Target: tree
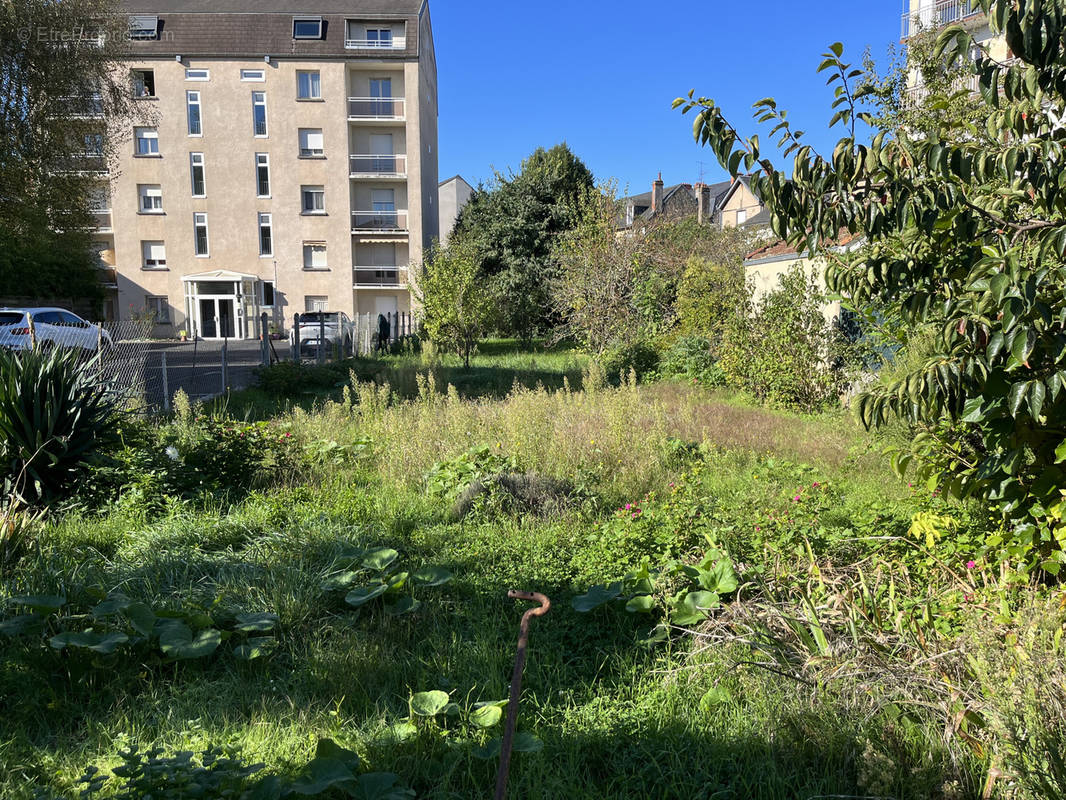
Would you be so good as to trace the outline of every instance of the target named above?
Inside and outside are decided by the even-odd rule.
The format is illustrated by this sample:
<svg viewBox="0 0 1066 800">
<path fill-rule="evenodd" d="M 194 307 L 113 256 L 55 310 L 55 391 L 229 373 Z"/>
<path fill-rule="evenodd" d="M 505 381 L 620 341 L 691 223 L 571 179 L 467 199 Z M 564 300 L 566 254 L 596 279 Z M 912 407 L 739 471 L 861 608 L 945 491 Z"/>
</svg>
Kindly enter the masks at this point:
<svg viewBox="0 0 1066 800">
<path fill-rule="evenodd" d="M 477 343 L 489 329 L 493 321 L 495 306 L 492 297 L 485 291 L 476 252 L 468 241 L 453 238 L 448 247 L 433 251 L 424 263 L 416 291 L 423 308 L 423 327 L 430 340 L 441 349 L 455 351 L 464 358 L 464 367 L 469 368 L 471 355 Z"/>
<path fill-rule="evenodd" d="M 93 222 L 89 199 L 118 142 L 105 134 L 107 124 L 130 114 L 129 88 L 120 77 L 115 63 L 124 46 L 126 26 L 114 0 L 76 0 L 56 4 L 39 0 L 8 0 L 0 10 L 0 230 L 2 234 L 0 265 L 0 295 L 28 295 L 70 297 L 73 292 L 101 296 L 89 241 Z M 114 20 L 122 20 L 115 31 L 107 27 Z"/>
<path fill-rule="evenodd" d="M 479 187 L 461 213 L 452 236 L 469 240 L 475 248 L 479 264 L 500 311 L 498 322 L 501 332 L 527 339 L 548 332 L 554 325 L 549 288 L 557 270 L 550 257 L 555 238 L 574 225 L 574 200 L 593 184 L 592 174 L 564 143 L 547 150 L 539 148 L 522 162 L 520 173 L 509 178 L 498 173 L 493 188 Z"/>
<path fill-rule="evenodd" d="M 897 455 L 900 469 L 914 462 L 929 482 L 959 496 L 973 496 L 996 503 L 1004 516 L 1004 534 L 990 541 L 1003 555 L 1057 574 L 1066 542 L 1062 488 L 1066 483 L 1066 194 L 1061 178 L 1066 134 L 1059 122 L 1066 111 L 1066 5 L 1035 0 L 976 0 L 1019 61 L 1001 64 L 961 26 L 940 32 L 935 53 L 949 65 L 969 61 L 985 110 L 984 132 L 960 117 L 947 114 L 930 130 L 889 129 L 863 106 L 862 72 L 844 61 L 841 44 L 831 46 L 820 67 L 835 85 L 832 123 L 847 130 L 827 159 L 808 146 L 770 97 L 755 103 L 757 120 L 776 123 L 773 130 L 793 162 L 790 170 L 778 171 L 762 151 L 758 136 L 743 137 L 709 98 L 679 98 L 674 105 L 697 111 L 694 133 L 732 173 L 754 171 L 752 186 L 771 210 L 773 230 L 788 241 L 828 260 L 827 284 L 859 307 L 874 302 L 908 327 L 937 326 L 936 350 L 921 366 L 888 385 L 876 386 L 857 400 L 861 420 L 872 427 L 899 416 L 925 428 L 909 451 Z M 864 236 L 869 244 L 859 256 L 836 255 L 825 246 L 843 230 Z M 861 144 L 854 129 L 858 121 L 875 126 L 873 140 Z"/>
</svg>

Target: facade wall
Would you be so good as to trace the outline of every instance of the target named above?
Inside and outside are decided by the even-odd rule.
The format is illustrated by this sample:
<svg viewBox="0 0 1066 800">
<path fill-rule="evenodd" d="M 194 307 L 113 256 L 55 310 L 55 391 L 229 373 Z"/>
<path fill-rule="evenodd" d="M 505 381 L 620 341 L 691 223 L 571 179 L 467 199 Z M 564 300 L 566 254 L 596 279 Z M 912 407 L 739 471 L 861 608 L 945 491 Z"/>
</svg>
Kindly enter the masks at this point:
<svg viewBox="0 0 1066 800">
<path fill-rule="evenodd" d="M 439 189 L 439 227 L 441 244 L 446 244 L 455 225 L 459 214 L 473 194 L 473 190 L 466 181 L 457 176 L 441 185 Z"/>
<path fill-rule="evenodd" d="M 738 213 L 743 212 L 745 221 L 751 219 L 763 209 L 762 205 L 745 183 L 738 181 L 739 185 L 735 188 L 722 208 L 720 213 L 722 226 L 728 228 L 735 227 L 739 224 Z"/>
<path fill-rule="evenodd" d="M 825 265 L 821 258 L 815 260 L 794 254 L 770 260 L 745 262 L 745 274 L 753 287 L 753 300 L 757 303 L 767 294 L 780 287 L 782 277 L 799 265 L 810 275 L 813 275 L 820 289 L 825 291 L 824 271 Z M 839 318 L 841 311 L 840 301 L 832 301 L 822 306 L 822 312 L 827 322 L 831 322 Z"/>
<path fill-rule="evenodd" d="M 420 258 L 423 244 L 436 235 L 436 99 L 435 62 L 423 66 L 418 59 L 433 52 L 431 35 L 420 46 L 421 55 L 403 61 L 367 54 L 302 58 L 257 58 L 146 56 L 129 60 L 125 68 L 153 70 L 156 97 L 135 102 L 158 132 L 159 157 L 140 157 L 129 130 L 111 132 L 123 140 L 122 154 L 111 175 L 111 218 L 114 235 L 97 237 L 102 260 L 118 268 L 118 317 L 126 319 L 145 310 L 151 297 L 168 297 L 170 323 L 157 325 L 156 335 L 172 336 L 182 329 L 192 331 L 186 316 L 184 276 L 220 269 L 276 282 L 276 305 L 272 316 L 286 328 L 311 298 L 327 298 L 328 309 L 353 313 L 374 309 L 375 295 L 394 297 L 399 311 L 411 310 L 406 286 L 356 290 L 353 267 L 358 265 L 360 240 L 395 243 L 398 274 L 404 281 L 408 262 Z M 407 233 L 392 231 L 361 238 L 352 232 L 352 210 L 372 210 L 371 188 L 393 188 L 396 211 L 408 211 Z M 370 78 L 391 76 L 393 97 L 407 97 L 406 121 L 349 120 L 349 97 L 370 97 Z M 350 178 L 350 155 L 372 154 L 370 135 L 390 132 L 395 153 L 406 154 L 406 178 Z M 167 261 L 165 269 L 145 269 L 142 258 L 142 241 L 164 241 Z M 322 98 L 305 101 L 297 97 L 298 71 L 318 71 Z M 142 213 L 138 193 L 139 184 L 162 187 L 162 214 Z M 322 130 L 324 156 L 300 156 L 300 129 Z M 302 210 L 301 186 L 324 187 L 325 213 L 309 214 Z M 266 93 L 267 135 L 254 135 L 252 92 Z M 186 98 L 189 91 L 199 92 L 202 135 L 189 135 Z M 207 213 L 209 250 L 206 256 L 195 255 L 194 214 Z M 270 196 L 257 197 L 256 154 L 267 154 L 270 167 Z M 192 197 L 191 153 L 203 154 L 205 197 Z M 273 253 L 260 256 L 259 213 L 271 214 Z M 306 243 L 325 244 L 325 267 L 305 270 L 304 248 Z M 209 80 L 186 80 L 186 69 L 209 70 Z M 241 70 L 263 70 L 264 81 L 242 80 Z M 421 89 L 432 76 L 432 93 Z M 432 182 L 431 197 L 424 196 L 427 182 Z M 435 210 L 426 221 L 424 207 Z M 414 26 L 406 25 L 408 39 Z"/>
</svg>

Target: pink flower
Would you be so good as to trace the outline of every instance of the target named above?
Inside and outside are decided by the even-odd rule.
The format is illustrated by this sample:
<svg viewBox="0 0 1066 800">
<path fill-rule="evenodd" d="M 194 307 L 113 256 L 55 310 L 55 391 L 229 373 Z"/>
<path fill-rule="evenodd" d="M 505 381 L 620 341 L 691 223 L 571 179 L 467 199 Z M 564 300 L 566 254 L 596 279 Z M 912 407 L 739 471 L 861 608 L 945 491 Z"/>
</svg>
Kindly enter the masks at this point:
<svg viewBox="0 0 1066 800">
<path fill-rule="evenodd" d="M 624 507 L 625 510 L 631 510 L 633 507 L 632 503 L 627 503 Z"/>
<path fill-rule="evenodd" d="M 755 531 L 761 531 L 761 527 L 759 526 L 755 526 Z"/>
<path fill-rule="evenodd" d="M 796 495 L 794 498 L 794 502 L 798 502 L 797 503 L 801 501 L 801 499 L 800 495 Z"/>
<path fill-rule="evenodd" d="M 813 482 L 812 484 L 812 488 L 818 488 L 819 486 L 819 482 Z"/>
<path fill-rule="evenodd" d="M 974 569 L 976 566 L 976 562 L 973 560 L 971 560 L 966 563 L 966 568 L 969 569 Z"/>
</svg>

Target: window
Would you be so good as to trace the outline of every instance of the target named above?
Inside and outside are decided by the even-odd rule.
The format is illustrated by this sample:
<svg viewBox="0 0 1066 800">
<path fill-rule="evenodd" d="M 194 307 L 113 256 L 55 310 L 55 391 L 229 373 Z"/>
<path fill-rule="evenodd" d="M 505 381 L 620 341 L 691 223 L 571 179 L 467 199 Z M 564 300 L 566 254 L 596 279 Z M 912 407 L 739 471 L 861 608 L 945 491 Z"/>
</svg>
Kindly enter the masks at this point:
<svg viewBox="0 0 1066 800">
<path fill-rule="evenodd" d="M 162 194 L 160 185 L 150 185 L 140 184 L 137 186 L 139 199 L 139 211 L 142 213 L 152 213 L 159 214 L 163 213 Z"/>
<path fill-rule="evenodd" d="M 269 213 L 258 213 L 259 237 L 259 253 L 261 257 L 273 256 L 272 235 L 272 215 Z"/>
<path fill-rule="evenodd" d="M 261 283 L 261 306 L 265 308 L 270 308 L 274 307 L 276 302 L 275 298 L 276 294 L 274 281 L 270 280 L 263 280 Z"/>
<path fill-rule="evenodd" d="M 319 71 L 297 71 L 298 87 L 298 99 L 322 99 Z"/>
<path fill-rule="evenodd" d="M 368 28 L 366 32 L 367 43 L 368 47 L 377 48 L 391 48 L 393 43 L 392 40 L 392 29 L 372 29 Z"/>
<path fill-rule="evenodd" d="M 209 69 L 186 69 L 185 74 L 185 81 L 209 81 Z"/>
<path fill-rule="evenodd" d="M 196 257 L 205 257 L 209 255 L 208 240 L 208 226 L 206 213 L 194 213 L 194 249 Z"/>
<path fill-rule="evenodd" d="M 132 94 L 134 98 L 152 98 L 156 97 L 155 90 L 154 71 L 146 69 L 135 69 L 131 71 Z"/>
<path fill-rule="evenodd" d="M 187 91 L 187 107 L 188 129 L 188 135 L 193 136 L 202 136 L 201 96 L 199 91 Z"/>
<path fill-rule="evenodd" d="M 265 70 L 261 69 L 242 69 L 240 72 L 240 77 L 241 81 L 250 82 L 265 82 Z"/>
<path fill-rule="evenodd" d="M 135 155 L 144 156 L 159 155 L 159 150 L 158 133 L 156 127 L 135 127 Z"/>
<path fill-rule="evenodd" d="M 327 311 L 328 305 L 328 296 L 305 296 L 305 311 L 310 312 L 323 312 Z"/>
<path fill-rule="evenodd" d="M 324 146 L 323 133 L 321 129 L 300 128 L 299 133 L 300 157 L 320 157 L 324 156 Z"/>
<path fill-rule="evenodd" d="M 736 223 L 738 227 L 746 223 L 747 217 L 747 213 L 746 209 L 741 209 L 736 212 Z"/>
<path fill-rule="evenodd" d="M 293 39 L 321 39 L 322 35 L 323 23 L 321 17 L 293 17 Z"/>
<path fill-rule="evenodd" d="M 168 324 L 171 322 L 170 315 L 170 307 L 167 295 L 163 296 L 145 295 L 145 309 L 152 314 L 157 324 Z"/>
<path fill-rule="evenodd" d="M 267 137 L 266 92 L 258 91 L 252 93 L 253 107 L 253 121 L 254 135 L 257 137 Z"/>
<path fill-rule="evenodd" d="M 128 28 L 130 38 L 137 40 L 152 40 L 157 38 L 158 32 L 158 16 L 154 15 L 131 15 L 129 18 L 129 24 Z"/>
<path fill-rule="evenodd" d="M 205 174 L 204 157 L 203 153 L 195 153 L 190 153 L 191 187 L 193 197 L 206 197 Z"/>
<path fill-rule="evenodd" d="M 319 242 L 305 242 L 303 245 L 303 264 L 305 270 L 327 269 L 326 250 L 326 244 Z"/>
<path fill-rule="evenodd" d="M 145 269 L 165 269 L 167 265 L 164 241 L 141 241 L 143 262 L 141 266 Z"/>
<path fill-rule="evenodd" d="M 270 197 L 270 178 L 269 155 L 264 153 L 256 154 L 256 175 L 257 197 Z"/>
<path fill-rule="evenodd" d="M 324 187 L 320 186 L 301 186 L 302 200 L 302 210 L 304 214 L 321 214 L 325 213 L 324 204 Z"/>
<path fill-rule="evenodd" d="M 84 154 L 88 157 L 100 157 L 104 155 L 103 134 L 97 133 L 89 133 L 84 135 L 83 140 L 83 144 Z"/>
</svg>

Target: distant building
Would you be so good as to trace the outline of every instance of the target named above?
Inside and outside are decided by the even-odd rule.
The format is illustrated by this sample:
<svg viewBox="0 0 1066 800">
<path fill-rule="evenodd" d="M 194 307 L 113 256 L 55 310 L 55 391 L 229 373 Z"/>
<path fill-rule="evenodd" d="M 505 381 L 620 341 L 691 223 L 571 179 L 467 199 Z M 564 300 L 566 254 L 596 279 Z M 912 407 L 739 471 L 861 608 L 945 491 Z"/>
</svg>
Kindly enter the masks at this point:
<svg viewBox="0 0 1066 800">
<path fill-rule="evenodd" d="M 473 187 L 458 174 L 438 184 L 439 198 L 439 222 L 440 240 L 442 245 L 446 244 L 460 213 L 474 192 Z"/>
<path fill-rule="evenodd" d="M 651 191 L 623 198 L 624 216 L 619 222 L 620 229 L 630 229 L 658 218 L 674 220 L 695 216 L 699 223 L 726 227 L 769 225 L 769 215 L 761 201 L 752 192 L 747 178 L 742 176 L 732 180 L 711 184 L 697 183 L 693 184 L 681 183 L 666 187 L 660 174 L 653 183 Z"/>
</svg>

